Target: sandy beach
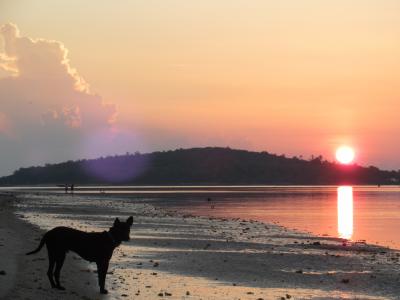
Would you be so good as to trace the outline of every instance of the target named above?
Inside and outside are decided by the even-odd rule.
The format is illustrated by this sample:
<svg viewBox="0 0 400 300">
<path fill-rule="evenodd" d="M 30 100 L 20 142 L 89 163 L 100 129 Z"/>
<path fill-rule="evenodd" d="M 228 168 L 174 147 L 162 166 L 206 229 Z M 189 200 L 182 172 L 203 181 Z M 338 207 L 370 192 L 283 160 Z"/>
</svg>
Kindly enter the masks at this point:
<svg viewBox="0 0 400 300">
<path fill-rule="evenodd" d="M 400 299 L 399 252 L 378 246 L 363 244 L 343 244 L 340 239 L 313 236 L 276 225 L 247 220 L 197 217 L 155 207 L 143 200 L 102 196 L 88 196 L 22 193 L 16 194 L 3 193 L 0 197 L 0 299 L 236 299 Z M 69 253 L 61 275 L 61 280 L 67 291 L 51 290 L 46 276 L 47 264 L 47 254 L 45 249 L 33 256 L 24 256 L 26 252 L 34 249 L 45 231 L 55 226 L 64 225 L 87 231 L 104 231 L 110 227 L 115 217 L 125 218 L 131 215 L 135 217 L 130 240 L 115 250 L 106 282 L 110 294 L 105 296 L 98 293 L 96 268 L 73 253 Z"/>
</svg>

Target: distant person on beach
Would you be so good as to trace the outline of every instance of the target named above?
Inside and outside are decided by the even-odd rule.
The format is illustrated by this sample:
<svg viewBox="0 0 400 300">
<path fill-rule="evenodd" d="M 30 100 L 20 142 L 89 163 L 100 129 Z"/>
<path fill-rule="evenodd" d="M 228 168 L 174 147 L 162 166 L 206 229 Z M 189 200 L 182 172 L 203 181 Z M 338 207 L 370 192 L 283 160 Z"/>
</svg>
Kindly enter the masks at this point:
<svg viewBox="0 0 400 300">
<path fill-rule="evenodd" d="M 65 193 L 68 193 L 68 185 L 66 183 L 64 189 L 65 187 Z"/>
<path fill-rule="evenodd" d="M 211 209 L 214 209 L 215 207 L 215 205 L 211 205 Z M 211 198 L 207 198 L 207 201 L 210 202 L 211 202 Z"/>
<path fill-rule="evenodd" d="M 74 193 L 74 184 L 71 184 L 70 189 L 71 187 L 71 193 Z"/>
</svg>

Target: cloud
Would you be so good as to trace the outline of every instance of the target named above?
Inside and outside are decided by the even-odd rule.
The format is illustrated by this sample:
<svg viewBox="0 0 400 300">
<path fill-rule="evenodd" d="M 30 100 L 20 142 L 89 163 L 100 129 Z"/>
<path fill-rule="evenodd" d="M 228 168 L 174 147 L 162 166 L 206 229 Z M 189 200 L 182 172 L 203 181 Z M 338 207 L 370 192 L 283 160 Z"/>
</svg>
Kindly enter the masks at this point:
<svg viewBox="0 0 400 300">
<path fill-rule="evenodd" d="M 0 49 L 0 141 L 2 145 L 7 144 L 0 153 L 0 175 L 12 171 L 11 165 L 17 166 L 82 157 L 80 151 L 88 136 L 99 131 L 111 130 L 116 119 L 117 112 L 114 104 L 104 102 L 100 96 L 92 93 L 88 84 L 77 71 L 72 67 L 68 58 L 68 50 L 61 42 L 44 39 L 35 39 L 21 35 L 17 26 L 11 23 L 0 26 L 0 39 L 3 39 L 3 49 Z M 3 161 L 7 161 L 7 167 L 1 166 Z"/>
</svg>

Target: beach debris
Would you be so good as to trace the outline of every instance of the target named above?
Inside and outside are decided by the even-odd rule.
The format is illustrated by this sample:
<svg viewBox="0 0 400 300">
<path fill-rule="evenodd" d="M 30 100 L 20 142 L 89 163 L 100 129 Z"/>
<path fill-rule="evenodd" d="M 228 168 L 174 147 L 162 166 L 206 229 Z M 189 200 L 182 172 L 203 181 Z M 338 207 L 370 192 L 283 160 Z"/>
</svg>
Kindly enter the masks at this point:
<svg viewBox="0 0 400 300">
<path fill-rule="evenodd" d="M 300 270 L 296 270 L 295 273 L 302 274 L 303 272 L 303 270 L 299 269 Z"/>
<path fill-rule="evenodd" d="M 164 295 L 167 296 L 172 296 L 172 293 L 166 292 L 164 292 Z"/>
<path fill-rule="evenodd" d="M 126 294 L 121 294 L 121 297 L 128 297 L 128 295 Z"/>
<path fill-rule="evenodd" d="M 156 261 L 153 265 L 153 267 L 158 267 L 159 265 L 158 261 L 157 263 Z"/>
<path fill-rule="evenodd" d="M 250 292 L 247 292 L 248 295 L 254 295 L 254 292 L 248 291 Z"/>
<path fill-rule="evenodd" d="M 341 282 L 346 284 L 349 283 L 350 280 L 348 279 L 342 279 Z"/>
<path fill-rule="evenodd" d="M 318 245 L 318 246 L 322 244 L 318 241 L 314 242 L 313 241 L 313 245 Z"/>
<path fill-rule="evenodd" d="M 286 299 L 291 299 L 293 297 L 289 294 L 286 294 Z"/>
<path fill-rule="evenodd" d="M 2 270 L 0 270 L 0 275 L 4 275 L 2 276 L 6 275 L 6 271 Z"/>
<path fill-rule="evenodd" d="M 190 294 L 190 292 L 188 291 L 186 291 L 186 295 L 189 296 Z"/>
</svg>

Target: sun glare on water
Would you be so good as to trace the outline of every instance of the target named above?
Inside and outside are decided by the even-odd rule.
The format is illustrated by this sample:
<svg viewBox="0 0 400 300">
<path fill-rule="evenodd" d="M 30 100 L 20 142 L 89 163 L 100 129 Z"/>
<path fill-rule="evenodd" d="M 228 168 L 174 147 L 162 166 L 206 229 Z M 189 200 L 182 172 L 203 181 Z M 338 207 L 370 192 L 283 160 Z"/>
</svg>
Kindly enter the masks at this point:
<svg viewBox="0 0 400 300">
<path fill-rule="evenodd" d="M 353 188 L 350 186 L 340 186 L 337 190 L 337 198 L 338 220 L 338 233 L 340 238 L 351 239 L 353 234 Z"/>
<path fill-rule="evenodd" d="M 349 164 L 353 161 L 355 157 L 355 153 L 353 149 L 351 147 L 347 146 L 340 146 L 336 151 L 336 157 L 337 161 L 343 164 Z"/>
</svg>

